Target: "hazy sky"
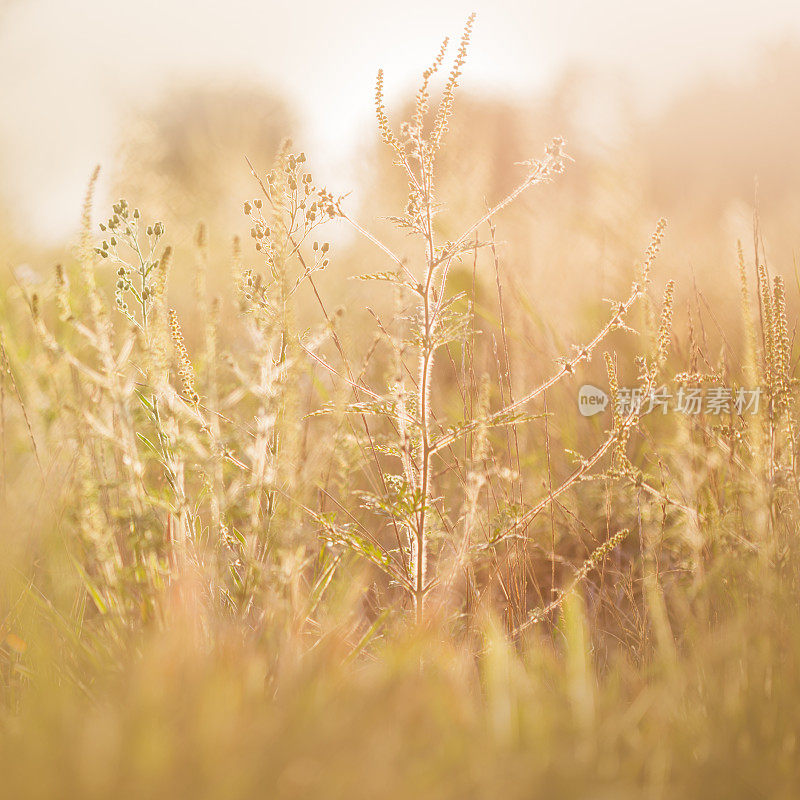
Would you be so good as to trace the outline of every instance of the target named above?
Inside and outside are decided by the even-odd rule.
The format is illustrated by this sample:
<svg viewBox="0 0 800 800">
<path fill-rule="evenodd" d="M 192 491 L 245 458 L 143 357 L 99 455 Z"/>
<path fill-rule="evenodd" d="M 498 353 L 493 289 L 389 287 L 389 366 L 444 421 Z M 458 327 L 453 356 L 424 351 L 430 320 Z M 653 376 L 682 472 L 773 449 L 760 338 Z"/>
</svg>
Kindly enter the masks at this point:
<svg viewBox="0 0 800 800">
<path fill-rule="evenodd" d="M 732 0 L 563 0 L 474 2 L 467 4 L 453 0 L 403 0 L 397 3 L 293 0 L 279 3 L 243 0 L 141 0 L 129 4 L 109 0 L 0 0 L 0 189 L 11 197 L 20 222 L 45 235 L 61 234 L 76 226 L 84 187 L 93 163 L 109 163 L 117 140 L 120 111 L 153 96 L 175 79 L 230 80 L 242 75 L 283 90 L 302 117 L 308 143 L 317 153 L 341 162 L 347 155 L 347 144 L 371 121 L 374 75 L 379 66 L 386 68 L 389 99 L 406 91 L 429 61 L 444 34 L 457 36 L 466 14 L 476 9 L 478 20 L 465 82 L 519 95 L 543 86 L 572 61 L 622 67 L 641 91 L 659 98 L 707 70 L 740 70 L 756 44 L 800 36 L 799 0 Z"/>
</svg>

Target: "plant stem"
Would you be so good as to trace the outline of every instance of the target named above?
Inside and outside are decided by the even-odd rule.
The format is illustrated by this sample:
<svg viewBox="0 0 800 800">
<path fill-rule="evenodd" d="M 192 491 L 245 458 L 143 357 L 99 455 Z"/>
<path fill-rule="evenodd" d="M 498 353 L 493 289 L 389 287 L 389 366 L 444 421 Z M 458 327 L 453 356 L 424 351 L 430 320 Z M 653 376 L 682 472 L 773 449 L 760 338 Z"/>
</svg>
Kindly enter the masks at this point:
<svg viewBox="0 0 800 800">
<path fill-rule="evenodd" d="M 418 411 L 420 432 L 419 470 L 420 478 L 420 504 L 415 532 L 414 589 L 415 618 L 418 625 L 424 623 L 424 596 L 426 589 L 426 568 L 427 554 L 426 519 L 431 490 L 430 483 L 430 463 L 432 452 L 429 436 L 430 408 L 430 385 L 434 356 L 433 329 L 436 319 L 436 310 L 433 306 L 434 280 L 436 262 L 432 226 L 432 162 L 423 162 L 422 179 L 426 217 L 425 234 L 427 249 L 427 267 L 421 306 L 423 319 L 422 326 L 423 335 L 421 344 Z"/>
</svg>

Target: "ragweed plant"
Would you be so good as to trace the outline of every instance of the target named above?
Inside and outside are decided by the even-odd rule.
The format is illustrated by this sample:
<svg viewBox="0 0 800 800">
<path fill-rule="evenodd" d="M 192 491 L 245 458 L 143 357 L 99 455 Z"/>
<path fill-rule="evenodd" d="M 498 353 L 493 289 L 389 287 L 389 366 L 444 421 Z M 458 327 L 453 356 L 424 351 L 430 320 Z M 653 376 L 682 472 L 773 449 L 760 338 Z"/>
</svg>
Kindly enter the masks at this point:
<svg viewBox="0 0 800 800">
<path fill-rule="evenodd" d="M 475 549 L 468 532 L 479 487 L 475 473 L 455 453 L 466 437 L 478 443 L 490 428 L 513 430 L 535 418 L 524 408 L 587 360 L 610 333 L 627 328 L 625 317 L 647 289 L 650 270 L 660 245 L 666 223 L 660 221 L 642 266 L 641 275 L 626 301 L 612 304 L 612 317 L 587 346 L 578 348 L 572 357 L 560 359 L 560 367 L 548 381 L 514 399 L 510 396 L 499 410 L 491 411 L 483 404 L 480 417 L 447 424 L 434 415 L 437 355 L 465 345 L 474 328 L 473 310 L 464 292 L 451 292 L 449 279 L 455 267 L 490 246 L 496 260 L 493 219 L 525 192 L 554 180 L 564 171 L 568 160 L 563 139 L 554 137 L 540 158 L 521 162 L 522 176 L 515 188 L 470 224 L 454 239 L 443 239 L 435 222 L 442 206 L 436 192 L 436 157 L 445 140 L 467 54 L 475 15 L 468 19 L 435 113 L 430 121 L 432 82 L 444 63 L 447 39 L 424 74 L 411 118 L 395 133 L 385 108 L 383 72 L 378 73 L 375 105 L 380 138 L 392 152 L 394 164 L 405 174 L 409 195 L 404 213 L 389 219 L 416 242 L 414 263 L 407 261 L 355 220 L 339 201 L 330 203 L 329 213 L 346 221 L 361 236 L 380 249 L 393 265 L 391 270 L 357 276 L 362 280 L 387 282 L 393 286 L 408 320 L 403 336 L 389 333 L 379 319 L 379 324 L 395 352 L 396 368 L 387 391 L 373 389 L 347 378 L 359 400 L 347 408 L 347 413 L 378 415 L 389 423 L 389 439 L 376 442 L 368 432 L 364 445 L 380 468 L 376 488 L 361 495 L 363 507 L 389 522 L 395 547 L 388 547 L 366 527 L 350 521 L 343 525 L 329 516 L 322 520 L 325 537 L 334 544 L 350 546 L 386 573 L 411 599 L 417 624 L 424 622 L 426 601 L 448 573 L 444 560 L 449 547 L 458 569 L 465 569 L 466 554 Z M 613 445 L 618 471 L 634 474 L 624 450 L 631 430 L 638 423 L 639 413 L 633 413 L 624 420 L 616 418 L 608 439 L 559 488 L 555 488 L 537 505 L 511 514 L 512 520 L 495 531 L 485 546 L 492 548 L 522 536 L 535 517 L 594 468 Z M 642 391 L 650 391 L 665 358 L 668 344 L 672 291 L 669 287 L 654 362 L 641 361 Z M 466 488 L 463 523 L 458 525 L 437 484 L 437 475 L 455 474 Z M 484 228 L 491 234 L 491 243 L 478 239 Z M 432 565 L 432 546 L 435 542 L 439 564 Z M 413 368 L 407 359 L 410 353 L 416 354 Z M 396 468 L 387 465 L 385 457 L 393 458 Z M 396 319 L 396 328 L 404 325 L 403 319 Z"/>
<path fill-rule="evenodd" d="M 264 213 L 261 198 L 244 206 L 253 219 L 255 244 L 266 260 L 267 273 L 235 265 L 243 342 L 234 352 L 218 352 L 220 300 L 206 296 L 207 234 L 201 225 L 196 236 L 195 296 L 206 323 L 200 349 L 185 336 L 182 315 L 167 298 L 174 257 L 161 223 L 146 224 L 139 211 L 121 199 L 101 227 L 104 239 L 91 244 L 89 189 L 78 273 L 72 279 L 63 266 L 56 269 L 53 290 L 58 321 L 53 328 L 38 293 L 29 298 L 35 332 L 53 366 L 51 383 L 60 404 L 50 435 L 66 435 L 77 444 L 78 499 L 71 507 L 80 541 L 68 545 L 94 609 L 80 612 L 98 624 L 117 631 L 167 614 L 171 587 L 204 586 L 204 600 L 233 614 L 264 615 L 267 591 L 298 580 L 298 573 L 310 572 L 310 591 L 329 582 L 337 560 L 317 552 L 308 560 L 296 549 L 305 541 L 297 510 L 303 508 L 301 440 L 305 435 L 296 384 L 303 376 L 291 307 L 296 290 L 327 265 L 329 244 L 305 240 L 328 217 L 332 198 L 312 185 L 310 175 L 300 170 L 305 158 L 282 150 L 275 163 L 282 176 L 268 178 Z M 104 282 L 111 271 L 113 304 L 107 305 Z M 83 281 L 84 293 L 73 291 Z"/>
</svg>

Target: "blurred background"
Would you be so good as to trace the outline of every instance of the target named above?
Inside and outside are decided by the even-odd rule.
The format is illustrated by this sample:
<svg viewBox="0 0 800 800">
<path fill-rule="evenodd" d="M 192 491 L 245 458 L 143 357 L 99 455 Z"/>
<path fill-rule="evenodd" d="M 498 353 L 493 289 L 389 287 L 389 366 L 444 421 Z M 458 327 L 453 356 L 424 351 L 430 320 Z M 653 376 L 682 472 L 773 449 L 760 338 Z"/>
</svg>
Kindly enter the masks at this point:
<svg viewBox="0 0 800 800">
<path fill-rule="evenodd" d="M 733 269 L 736 238 L 752 239 L 752 212 L 758 206 L 767 255 L 791 271 L 797 243 L 800 99 L 800 6 L 791 0 L 676 2 L 564 0 L 558 3 L 478 2 L 469 6 L 450 0 L 435 3 L 295 2 L 141 0 L 134 5 L 87 0 L 0 0 L 0 256 L 2 269 L 47 265 L 76 234 L 85 187 L 94 164 L 102 164 L 98 214 L 122 193 L 151 217 L 164 218 L 174 244 L 189 240 L 199 219 L 207 222 L 213 242 L 226 249 L 232 235 L 247 233 L 240 203 L 255 192 L 243 155 L 266 170 L 282 137 L 289 135 L 308 153 L 316 178 L 337 194 L 351 192 L 350 207 L 366 206 L 370 218 L 397 213 L 405 188 L 392 178 L 373 123 L 374 74 L 384 67 L 389 108 L 401 112 L 445 33 L 456 36 L 473 5 L 479 16 L 450 142 L 440 174 L 447 203 L 480 207 L 515 182 L 518 160 L 535 156 L 552 135 L 564 135 L 576 160 L 564 181 L 521 206 L 509 259 L 531 269 L 554 304 L 566 274 L 580 278 L 579 289 L 594 294 L 614 264 L 627 268 L 659 215 L 671 219 L 667 253 L 670 275 L 689 274 L 710 292 L 720 291 L 719 269 Z"/>
</svg>

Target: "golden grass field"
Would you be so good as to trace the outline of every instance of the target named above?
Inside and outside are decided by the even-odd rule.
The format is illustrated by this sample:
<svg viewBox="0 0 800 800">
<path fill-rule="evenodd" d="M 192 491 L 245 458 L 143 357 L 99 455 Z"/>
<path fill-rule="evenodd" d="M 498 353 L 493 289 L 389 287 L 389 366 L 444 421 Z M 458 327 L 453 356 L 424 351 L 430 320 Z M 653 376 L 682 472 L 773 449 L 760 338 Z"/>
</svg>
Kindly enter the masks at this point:
<svg viewBox="0 0 800 800">
<path fill-rule="evenodd" d="M 406 106 L 388 109 L 379 72 L 375 102 L 379 137 L 344 190 L 320 185 L 312 154 L 284 139 L 281 108 L 224 145 L 232 161 L 213 160 L 202 132 L 264 99 L 249 90 L 183 105 L 170 98 L 126 144 L 112 180 L 124 198 L 103 208 L 89 179 L 81 232 L 73 244 L 47 249 L 0 230 L 0 447 L 0 796 L 11 798 L 792 798 L 800 795 L 800 429 L 794 340 L 798 284 L 793 258 L 799 193 L 793 163 L 765 167 L 756 201 L 745 203 L 716 139 L 681 151 L 680 132 L 704 101 L 689 95 L 646 136 L 599 150 L 572 141 L 570 114 L 544 99 L 534 126 L 508 104 L 459 92 L 473 25 L 471 16 L 460 40 L 434 54 Z M 608 398 L 604 411 L 581 415 L 579 390 L 588 384 Z M 761 146 L 731 126 L 726 143 L 734 154 Z M 776 161 L 793 145 L 782 133 L 771 141 Z M 737 99 L 711 93 L 719 109 L 736 107 Z"/>
</svg>

